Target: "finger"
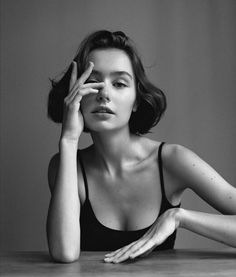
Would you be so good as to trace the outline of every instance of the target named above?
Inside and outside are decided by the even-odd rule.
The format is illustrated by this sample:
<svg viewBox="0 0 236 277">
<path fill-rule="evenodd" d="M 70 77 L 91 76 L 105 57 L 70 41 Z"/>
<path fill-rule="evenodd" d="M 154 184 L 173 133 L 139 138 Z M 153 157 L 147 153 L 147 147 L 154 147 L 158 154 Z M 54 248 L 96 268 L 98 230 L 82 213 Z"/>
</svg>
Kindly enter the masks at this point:
<svg viewBox="0 0 236 277">
<path fill-rule="evenodd" d="M 106 262 L 112 262 L 115 255 L 116 255 L 124 249 L 124 246 L 123 248 L 121 248 L 113 252 L 106 254 L 104 260 Z M 131 245 L 127 245 L 125 248 L 127 248 Z"/>
<path fill-rule="evenodd" d="M 142 245 L 148 240 L 152 237 L 153 232 L 153 228 L 150 228 L 139 240 L 135 241 L 132 243 L 128 245 L 124 248 L 121 249 L 122 251 L 123 252 L 129 249 L 131 251 L 133 251 L 137 249 Z M 115 254 L 117 254 L 116 252 Z"/>
<path fill-rule="evenodd" d="M 147 234 L 146 239 L 147 239 L 145 243 L 138 249 L 134 251 L 134 252 L 130 254 L 130 258 L 133 259 L 139 256 L 145 255 L 145 253 L 149 254 L 155 247 L 161 244 L 164 240 L 160 240 L 159 236 L 155 228 L 151 228 L 146 234 Z M 151 229 L 151 233 L 150 231 Z"/>
<path fill-rule="evenodd" d="M 136 242 L 133 246 L 128 249 L 126 253 L 123 253 L 123 256 L 118 254 L 113 258 L 113 262 L 119 262 L 123 261 L 123 259 L 128 257 L 131 258 L 132 258 L 132 255 L 144 247 L 149 241 L 153 241 L 153 237 L 155 233 L 153 232 L 153 228 L 150 228 L 147 233 L 145 233 L 143 237 Z"/>
<path fill-rule="evenodd" d="M 98 89 L 90 88 L 86 88 L 82 90 L 79 90 L 81 91 L 74 96 L 77 96 L 78 95 L 82 97 L 87 95 L 90 94 L 96 94 L 100 91 Z"/>
<path fill-rule="evenodd" d="M 118 258 L 113 259 L 111 262 L 114 263 L 120 263 L 125 261 L 129 259 L 129 255 L 127 251 L 126 253 L 125 253 L 121 256 Z"/>
<path fill-rule="evenodd" d="M 73 91 L 66 97 L 67 101 L 72 102 L 75 97 L 79 95 L 81 97 L 85 96 L 86 95 L 91 93 L 93 94 L 97 94 L 99 91 L 100 90 L 95 88 L 89 87 L 85 87 L 87 88 L 79 89 L 73 89 Z"/>
<path fill-rule="evenodd" d="M 81 88 L 85 88 L 89 87 L 96 88 L 102 88 L 106 85 L 105 84 L 104 82 L 97 82 L 95 83 L 86 83 L 81 86 Z"/>
<path fill-rule="evenodd" d="M 130 257 L 132 254 L 133 253 L 142 247 L 146 242 L 146 240 L 143 240 L 139 242 L 129 249 L 128 250 L 128 251 L 121 256 L 117 258 L 114 259 L 114 262 L 118 262 L 116 263 L 122 262 L 127 259 L 130 258 Z"/>
<path fill-rule="evenodd" d="M 86 88 L 88 89 L 84 89 L 83 91 L 80 91 L 80 93 L 75 94 L 74 98 L 71 100 L 72 102 L 75 101 L 80 102 L 83 97 L 89 94 L 96 94 L 100 91 L 99 90 L 90 88 Z"/>
<path fill-rule="evenodd" d="M 113 252 L 109 253 L 105 255 L 106 258 L 104 259 L 108 258 L 110 258 L 106 260 L 112 261 L 112 260 L 115 256 L 121 254 L 119 253 L 124 253 L 126 251 L 131 247 L 135 245 L 136 245 L 136 247 L 140 246 L 144 241 L 145 243 L 147 239 L 149 239 L 151 232 L 152 234 L 153 228 L 153 227 L 149 229 L 139 240 L 135 241 L 132 243 Z"/>
<path fill-rule="evenodd" d="M 119 251 L 124 251 L 122 250 L 128 249 L 128 248 L 138 242 L 136 241 L 133 242 L 119 249 L 108 254 L 105 255 L 109 255 L 109 256 L 117 254 Z"/>
<path fill-rule="evenodd" d="M 79 92 L 86 88 L 101 89 L 104 87 L 105 83 L 101 82 L 101 83 L 86 84 L 82 85 L 76 84 L 71 92 L 68 96 L 68 98 L 69 98 L 73 99 L 77 93 L 81 94 L 81 92 Z M 91 92 L 95 92 L 97 91 L 93 91 Z"/>
<path fill-rule="evenodd" d="M 149 240 L 150 235 L 148 234 L 152 233 L 152 229 L 154 228 L 150 228 L 139 240 L 135 241 L 132 243 L 122 248 L 110 253 L 105 255 L 105 256 L 107 259 L 107 261 L 111 262 L 117 258 L 118 258 L 128 250 L 130 250 L 129 249 L 133 251 L 139 248 L 143 244 L 145 243 L 148 238 Z M 132 253 L 131 251 L 130 253 Z"/>
<path fill-rule="evenodd" d="M 130 258 L 133 259 L 139 256 L 152 249 L 156 246 L 155 245 L 153 241 L 154 240 L 148 240 L 145 244 L 136 251 L 129 255 Z"/>
<path fill-rule="evenodd" d="M 76 85 L 75 83 L 75 85 L 72 92 L 70 93 L 69 97 L 75 98 L 74 97 L 75 95 L 85 88 L 87 88 L 102 89 L 105 85 L 105 83 L 103 82 L 99 82 L 101 83 L 90 83 L 81 85 L 77 83 Z"/>
<path fill-rule="evenodd" d="M 130 254 L 137 250 L 138 249 L 144 244 L 146 243 L 146 240 L 142 239 L 142 240 L 137 241 L 132 245 L 130 245 L 130 247 L 121 251 L 115 255 L 115 256 L 111 258 L 111 262 L 117 263 L 122 262 L 127 259 L 129 258 Z"/>
<path fill-rule="evenodd" d="M 94 63 L 93 62 L 89 62 L 89 66 L 88 67 L 85 71 L 80 77 L 78 81 L 78 82 L 80 85 L 85 83 L 85 82 L 88 78 L 92 72 L 94 65 Z"/>
<path fill-rule="evenodd" d="M 142 258 L 140 257 L 145 257 L 151 253 L 157 246 L 156 245 L 152 247 L 152 248 L 145 252 L 141 255 L 138 257 Z"/>
<path fill-rule="evenodd" d="M 64 100 L 65 103 L 68 104 L 73 102 L 74 101 L 78 102 L 78 104 L 81 100 L 83 96 L 90 94 L 96 94 L 100 91 L 99 90 L 91 88 L 87 88 L 85 89 L 79 93 L 74 94 L 74 95 L 69 97 L 68 95 Z"/>
<path fill-rule="evenodd" d="M 72 69 L 70 81 L 69 88 L 70 91 L 72 89 L 77 80 L 77 65 L 75 61 L 73 61 L 72 64 Z"/>
<path fill-rule="evenodd" d="M 113 252 L 109 253 L 104 256 L 107 258 L 103 259 L 108 262 L 111 262 L 115 256 L 119 253 L 123 253 L 125 251 L 130 247 L 136 243 L 136 241 L 132 243 Z"/>
</svg>

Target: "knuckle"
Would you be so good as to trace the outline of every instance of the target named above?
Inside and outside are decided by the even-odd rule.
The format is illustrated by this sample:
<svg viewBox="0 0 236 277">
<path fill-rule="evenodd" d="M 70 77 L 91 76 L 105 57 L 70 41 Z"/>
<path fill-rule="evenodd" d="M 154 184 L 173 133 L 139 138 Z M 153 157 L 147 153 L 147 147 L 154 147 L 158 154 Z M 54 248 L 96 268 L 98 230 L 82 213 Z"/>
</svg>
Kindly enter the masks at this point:
<svg viewBox="0 0 236 277">
<path fill-rule="evenodd" d="M 83 96 L 84 95 L 77 93 L 79 94 L 77 94 L 75 99 L 79 102 L 80 102 Z"/>
<path fill-rule="evenodd" d="M 67 105 L 68 109 L 72 111 L 73 110 L 77 107 L 76 103 L 73 101 L 71 102 Z"/>
<path fill-rule="evenodd" d="M 77 83 L 77 86 L 79 90 L 83 85 L 83 83 L 80 78 Z"/>
</svg>

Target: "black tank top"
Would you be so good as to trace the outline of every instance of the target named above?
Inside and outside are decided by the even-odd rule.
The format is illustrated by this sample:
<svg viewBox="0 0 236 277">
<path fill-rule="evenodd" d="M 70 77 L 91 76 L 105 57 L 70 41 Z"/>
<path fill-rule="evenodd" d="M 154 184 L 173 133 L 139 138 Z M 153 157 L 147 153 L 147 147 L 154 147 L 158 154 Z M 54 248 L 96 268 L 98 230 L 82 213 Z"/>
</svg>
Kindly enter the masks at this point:
<svg viewBox="0 0 236 277">
<path fill-rule="evenodd" d="M 94 213 L 89 199 L 89 195 L 87 179 L 84 166 L 80 155 L 78 155 L 84 180 L 85 187 L 86 197 L 85 201 L 81 208 L 80 218 L 81 238 L 81 251 L 113 251 L 118 249 L 137 240 L 146 233 L 153 224 L 143 229 L 127 231 L 117 230 L 109 228 L 100 223 L 96 217 Z M 159 146 L 158 153 L 158 164 L 159 168 L 162 198 L 160 210 L 158 217 L 162 214 L 167 210 L 173 208 L 180 207 L 180 204 L 176 206 L 172 206 L 167 199 L 165 194 L 163 178 L 162 162 L 161 153 L 162 147 L 164 143 L 163 141 Z M 156 247 L 153 251 L 169 249 L 172 249 L 174 246 L 176 235 L 176 230 L 172 235 L 167 238 L 162 244 Z"/>
</svg>

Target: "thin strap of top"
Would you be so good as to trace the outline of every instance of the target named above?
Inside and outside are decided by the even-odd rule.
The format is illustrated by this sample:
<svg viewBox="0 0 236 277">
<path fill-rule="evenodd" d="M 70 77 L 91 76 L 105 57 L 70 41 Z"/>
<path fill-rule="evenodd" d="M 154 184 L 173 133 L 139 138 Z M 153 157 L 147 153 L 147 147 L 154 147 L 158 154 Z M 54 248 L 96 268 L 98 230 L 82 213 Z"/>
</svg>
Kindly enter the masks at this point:
<svg viewBox="0 0 236 277">
<path fill-rule="evenodd" d="M 158 152 L 158 162 L 160 178 L 161 188 L 162 196 L 166 197 L 165 196 L 164 182 L 163 173 L 162 157 L 161 152 L 162 154 L 162 148 L 165 143 L 166 142 L 162 142 L 159 147 Z M 85 200 L 87 200 L 89 199 L 89 195 L 88 184 L 87 178 L 84 166 L 80 152 L 80 150 L 78 150 L 78 155 L 80 164 L 83 177 L 85 186 L 86 197 Z"/>
<path fill-rule="evenodd" d="M 166 142 L 162 142 L 159 147 L 158 152 L 158 164 L 159 168 L 160 180 L 161 186 L 162 196 L 165 197 L 164 179 L 163 174 L 163 170 L 162 155 L 162 148 L 165 143 Z"/>
<path fill-rule="evenodd" d="M 88 186 L 87 177 L 86 175 L 84 166 L 81 155 L 80 150 L 78 150 L 78 155 L 80 164 L 83 177 L 84 181 L 86 195 L 86 199 L 85 200 L 89 199 L 89 195 Z"/>
</svg>

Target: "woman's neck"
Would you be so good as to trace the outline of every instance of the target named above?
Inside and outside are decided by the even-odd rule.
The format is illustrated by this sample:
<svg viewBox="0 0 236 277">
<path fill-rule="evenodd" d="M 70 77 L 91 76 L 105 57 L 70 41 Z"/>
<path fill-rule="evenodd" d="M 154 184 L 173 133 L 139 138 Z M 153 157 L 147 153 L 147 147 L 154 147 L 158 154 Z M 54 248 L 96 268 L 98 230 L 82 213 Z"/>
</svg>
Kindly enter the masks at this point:
<svg viewBox="0 0 236 277">
<path fill-rule="evenodd" d="M 135 147 L 134 146 L 136 141 L 138 137 L 132 134 L 128 131 L 130 130 L 126 130 L 112 131 L 100 133 L 91 133 L 92 138 L 94 143 L 95 155 L 100 160 L 107 171 L 111 176 L 121 171 L 125 164 L 134 159 L 136 155 L 136 151 L 134 151 Z"/>
</svg>

